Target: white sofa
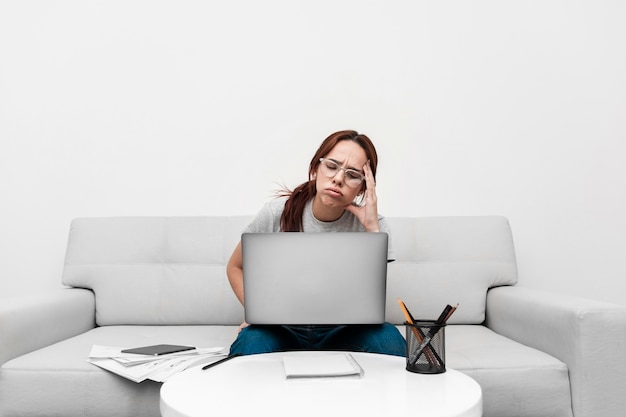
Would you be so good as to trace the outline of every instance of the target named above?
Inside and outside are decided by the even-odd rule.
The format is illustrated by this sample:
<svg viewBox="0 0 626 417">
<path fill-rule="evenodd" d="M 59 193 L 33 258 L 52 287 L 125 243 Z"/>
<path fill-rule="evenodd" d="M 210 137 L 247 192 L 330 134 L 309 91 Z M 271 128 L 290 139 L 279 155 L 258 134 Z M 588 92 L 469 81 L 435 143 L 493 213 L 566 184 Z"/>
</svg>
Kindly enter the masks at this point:
<svg viewBox="0 0 626 417">
<path fill-rule="evenodd" d="M 134 346 L 159 343 L 190 344 L 203 347 L 230 346 L 244 313 L 232 292 L 225 274 L 225 263 L 250 217 L 119 217 L 75 219 L 71 226 L 62 280 L 68 288 L 5 302 L 0 307 L 0 417 L 29 416 L 159 416 L 159 384 L 148 381 L 137 384 L 85 362 L 92 345 Z M 401 326 L 404 319 L 395 299 L 400 296 L 418 318 L 435 318 L 445 304 L 460 304 L 446 330 L 447 366 L 469 374 L 483 387 L 484 416 L 620 417 L 626 409 L 626 307 L 566 297 L 516 286 L 517 272 L 513 242 L 508 220 L 499 216 L 475 217 L 389 218 L 396 261 L 388 265 L 387 320 Z"/>
</svg>

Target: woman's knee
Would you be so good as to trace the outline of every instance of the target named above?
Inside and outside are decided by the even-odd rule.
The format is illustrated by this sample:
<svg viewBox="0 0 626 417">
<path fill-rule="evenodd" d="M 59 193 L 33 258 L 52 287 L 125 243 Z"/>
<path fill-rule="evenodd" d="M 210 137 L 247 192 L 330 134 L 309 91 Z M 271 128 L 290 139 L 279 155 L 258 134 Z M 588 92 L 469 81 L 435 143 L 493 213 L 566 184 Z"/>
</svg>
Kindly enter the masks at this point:
<svg viewBox="0 0 626 417">
<path fill-rule="evenodd" d="M 230 355 L 237 353 L 244 355 L 275 352 L 286 349 L 285 333 L 280 328 L 270 327 L 249 326 L 242 329 L 234 342 L 231 346 L 230 351 Z"/>
</svg>

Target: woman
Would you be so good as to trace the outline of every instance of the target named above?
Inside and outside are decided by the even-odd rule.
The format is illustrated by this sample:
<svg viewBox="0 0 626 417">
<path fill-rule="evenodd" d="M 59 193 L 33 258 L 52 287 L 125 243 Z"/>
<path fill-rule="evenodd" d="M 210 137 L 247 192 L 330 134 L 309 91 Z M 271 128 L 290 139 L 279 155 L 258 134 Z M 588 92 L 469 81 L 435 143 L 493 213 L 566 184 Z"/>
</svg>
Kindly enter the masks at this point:
<svg viewBox="0 0 626 417">
<path fill-rule="evenodd" d="M 267 203 L 244 232 L 260 233 L 265 232 L 389 232 L 385 219 L 378 215 L 375 177 L 378 159 L 375 148 L 368 137 L 351 130 L 335 132 L 324 140 L 310 162 L 309 180 L 291 191 L 285 190 L 278 198 Z M 230 353 L 250 354 L 302 349 L 309 350 L 341 350 L 362 351 L 405 356 L 405 340 L 392 324 L 357 326 L 249 326 L 243 322 L 239 335 L 231 347 Z M 227 265 L 227 274 L 234 293 L 243 305 L 244 300 L 243 285 L 242 250 L 239 242 Z"/>
</svg>

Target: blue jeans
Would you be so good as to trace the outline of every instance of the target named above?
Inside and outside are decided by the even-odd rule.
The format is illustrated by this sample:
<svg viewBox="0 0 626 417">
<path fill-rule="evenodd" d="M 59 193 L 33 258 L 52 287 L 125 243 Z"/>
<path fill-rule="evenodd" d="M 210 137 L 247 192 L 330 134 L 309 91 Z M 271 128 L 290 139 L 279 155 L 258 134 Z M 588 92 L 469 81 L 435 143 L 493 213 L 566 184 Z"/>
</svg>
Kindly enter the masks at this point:
<svg viewBox="0 0 626 417">
<path fill-rule="evenodd" d="M 332 350 L 365 352 L 386 354 L 400 356 L 405 356 L 406 342 L 396 327 L 389 323 L 378 325 L 308 326 L 267 326 L 251 325 L 242 329 L 237 338 L 231 346 L 230 354 L 240 353 L 244 355 L 295 350 Z"/>
</svg>

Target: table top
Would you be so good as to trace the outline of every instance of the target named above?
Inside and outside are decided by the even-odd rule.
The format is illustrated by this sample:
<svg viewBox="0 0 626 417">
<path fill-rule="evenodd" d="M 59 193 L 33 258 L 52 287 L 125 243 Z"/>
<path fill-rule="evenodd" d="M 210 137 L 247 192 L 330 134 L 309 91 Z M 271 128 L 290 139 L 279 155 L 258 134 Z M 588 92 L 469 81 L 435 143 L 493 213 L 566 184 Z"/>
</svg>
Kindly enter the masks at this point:
<svg viewBox="0 0 626 417">
<path fill-rule="evenodd" d="M 365 372 L 361 378 L 350 377 L 286 379 L 282 358 L 287 355 L 327 355 L 333 352 L 283 352 L 238 357 L 206 370 L 197 367 L 189 369 L 169 379 L 161 388 L 160 408 L 163 417 L 195 417 L 210 415 L 255 415 L 262 412 L 269 412 L 274 416 L 318 416 L 330 413 L 334 415 L 380 416 L 389 415 L 401 417 L 412 415 L 426 415 L 430 417 L 480 417 L 482 413 L 482 392 L 477 382 L 452 368 L 441 374 L 416 374 L 405 370 L 405 358 L 387 355 L 350 352 Z"/>
</svg>

